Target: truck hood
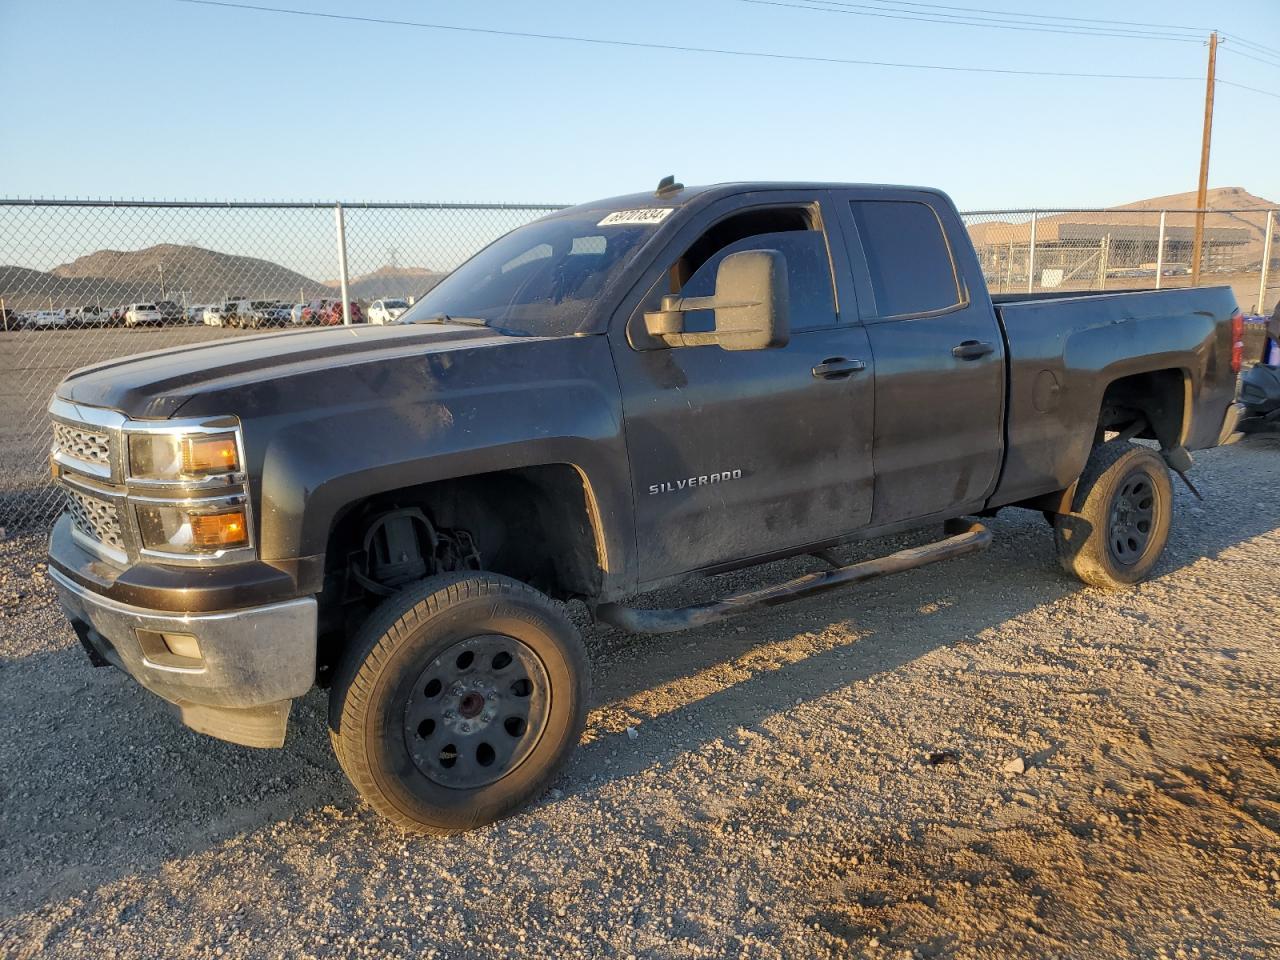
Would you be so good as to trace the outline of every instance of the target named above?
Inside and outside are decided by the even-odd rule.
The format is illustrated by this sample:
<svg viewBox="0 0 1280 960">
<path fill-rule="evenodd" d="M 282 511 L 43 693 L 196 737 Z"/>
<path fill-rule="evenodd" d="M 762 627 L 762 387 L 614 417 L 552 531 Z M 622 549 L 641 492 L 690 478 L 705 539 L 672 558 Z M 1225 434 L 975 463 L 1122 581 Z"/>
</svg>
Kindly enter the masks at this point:
<svg viewBox="0 0 1280 960">
<path fill-rule="evenodd" d="M 74 371 L 57 387 L 56 396 L 77 403 L 114 409 L 136 418 L 168 418 L 194 398 L 207 393 L 223 393 L 264 383 L 356 365 L 463 350 L 487 349 L 544 339 L 503 334 L 495 330 L 461 325 L 413 325 L 336 327 L 329 329 L 308 329 L 234 338 L 160 350 L 116 359 Z"/>
</svg>

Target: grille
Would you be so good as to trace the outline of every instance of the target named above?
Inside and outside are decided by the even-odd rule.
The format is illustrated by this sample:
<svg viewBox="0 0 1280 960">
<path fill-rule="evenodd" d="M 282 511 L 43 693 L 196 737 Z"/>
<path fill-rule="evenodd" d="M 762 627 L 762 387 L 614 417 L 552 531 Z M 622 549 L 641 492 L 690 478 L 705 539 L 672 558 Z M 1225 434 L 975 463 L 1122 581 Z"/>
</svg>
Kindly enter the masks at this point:
<svg viewBox="0 0 1280 960">
<path fill-rule="evenodd" d="M 124 547 L 118 510 L 112 502 L 100 499 L 66 487 L 68 511 L 72 517 L 75 525 L 83 534 L 116 550 L 123 551 Z"/>
<path fill-rule="evenodd" d="M 110 466 L 110 441 L 108 435 L 54 421 L 54 445 L 69 456 L 85 462 Z"/>
</svg>

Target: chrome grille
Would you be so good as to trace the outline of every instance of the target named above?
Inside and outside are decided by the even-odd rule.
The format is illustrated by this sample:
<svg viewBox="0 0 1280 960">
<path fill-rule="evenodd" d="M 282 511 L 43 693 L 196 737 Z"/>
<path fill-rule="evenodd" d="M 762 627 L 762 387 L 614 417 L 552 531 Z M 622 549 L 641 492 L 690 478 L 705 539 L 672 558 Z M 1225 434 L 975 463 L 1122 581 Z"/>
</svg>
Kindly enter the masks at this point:
<svg viewBox="0 0 1280 960">
<path fill-rule="evenodd" d="M 109 435 L 56 421 L 53 425 L 54 445 L 68 456 L 86 462 L 110 467 L 111 452 Z"/>
<path fill-rule="evenodd" d="M 125 547 L 121 529 L 119 511 L 113 502 L 89 495 L 72 488 L 64 486 L 67 497 L 67 506 L 76 527 L 86 536 L 118 551 L 124 551 Z"/>
</svg>

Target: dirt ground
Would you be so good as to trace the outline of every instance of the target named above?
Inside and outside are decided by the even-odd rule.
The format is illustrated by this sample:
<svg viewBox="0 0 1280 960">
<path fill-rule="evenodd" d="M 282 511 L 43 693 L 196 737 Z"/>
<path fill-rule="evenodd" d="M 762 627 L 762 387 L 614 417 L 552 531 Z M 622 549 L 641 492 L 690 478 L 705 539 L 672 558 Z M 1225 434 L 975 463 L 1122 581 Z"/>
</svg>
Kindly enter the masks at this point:
<svg viewBox="0 0 1280 960">
<path fill-rule="evenodd" d="M 1257 957 L 1280 957 L 1280 441 L 1255 441 L 1199 455 L 1195 476 L 1208 500 L 1200 505 L 1179 487 L 1173 540 L 1155 580 L 1116 595 L 1085 588 L 1058 570 L 1048 529 L 1039 516 L 1011 511 L 991 523 L 997 542 L 987 553 L 690 633 L 648 640 L 589 626 L 598 693 L 583 745 L 558 785 L 526 814 L 467 835 L 441 840 L 405 837 L 377 820 L 351 793 L 328 750 L 319 691 L 297 705 L 284 751 L 256 751 L 205 739 L 178 726 L 159 702 L 115 671 L 91 669 L 59 615 L 32 539 L 0 543 L 0 956 L 9 957 L 544 957 Z M 808 560 L 783 563 L 671 590 L 653 603 L 689 602 L 816 567 Z M 883 551 L 883 542 L 844 550 L 849 557 Z"/>
</svg>

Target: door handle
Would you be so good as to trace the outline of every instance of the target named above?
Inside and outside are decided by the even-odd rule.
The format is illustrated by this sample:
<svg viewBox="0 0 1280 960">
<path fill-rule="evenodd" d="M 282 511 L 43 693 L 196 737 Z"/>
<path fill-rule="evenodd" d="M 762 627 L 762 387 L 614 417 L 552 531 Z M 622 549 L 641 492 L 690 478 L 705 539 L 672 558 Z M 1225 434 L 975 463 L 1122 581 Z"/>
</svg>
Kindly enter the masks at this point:
<svg viewBox="0 0 1280 960">
<path fill-rule="evenodd" d="M 838 357 L 827 359 L 813 367 L 811 372 L 814 377 L 820 379 L 842 379 L 855 372 L 865 369 L 866 365 L 865 361 L 858 359 L 850 359 Z"/>
<path fill-rule="evenodd" d="M 978 359 L 994 352 L 995 348 L 993 344 L 989 342 L 971 340 L 967 340 L 954 347 L 951 352 L 954 357 L 964 360 Z"/>
</svg>

